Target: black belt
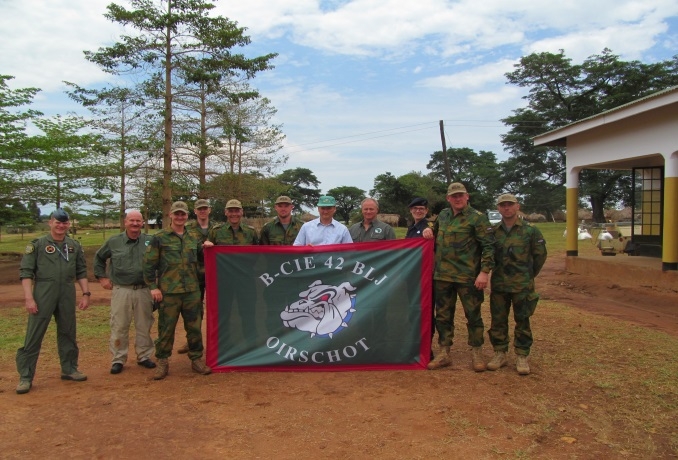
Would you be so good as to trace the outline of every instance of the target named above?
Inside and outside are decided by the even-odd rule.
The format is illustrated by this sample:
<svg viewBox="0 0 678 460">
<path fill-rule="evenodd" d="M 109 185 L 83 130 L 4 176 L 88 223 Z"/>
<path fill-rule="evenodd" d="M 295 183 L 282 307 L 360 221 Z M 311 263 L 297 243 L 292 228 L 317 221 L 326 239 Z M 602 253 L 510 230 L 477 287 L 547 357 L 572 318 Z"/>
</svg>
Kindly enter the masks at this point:
<svg viewBox="0 0 678 460">
<path fill-rule="evenodd" d="M 148 286 L 144 284 L 135 284 L 133 285 L 117 285 L 118 287 L 132 289 L 134 290 L 143 289 L 147 288 Z"/>
</svg>

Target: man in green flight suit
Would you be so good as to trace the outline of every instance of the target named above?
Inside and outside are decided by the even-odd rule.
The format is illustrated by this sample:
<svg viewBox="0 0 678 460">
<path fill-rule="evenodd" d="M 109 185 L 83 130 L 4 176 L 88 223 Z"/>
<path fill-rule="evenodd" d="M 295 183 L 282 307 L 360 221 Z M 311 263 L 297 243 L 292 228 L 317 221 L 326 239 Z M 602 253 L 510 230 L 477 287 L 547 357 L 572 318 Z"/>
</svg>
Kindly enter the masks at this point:
<svg viewBox="0 0 678 460">
<path fill-rule="evenodd" d="M 531 372 L 527 360 L 533 340 L 530 324 L 530 319 L 536 308 L 539 296 L 535 291 L 534 279 L 539 273 L 547 258 L 547 252 L 544 237 L 538 229 L 518 218 L 519 204 L 515 196 L 511 194 L 503 194 L 497 200 L 498 211 L 502 216 L 502 221 L 495 225 L 496 246 L 495 265 L 491 279 L 491 293 L 490 297 L 491 325 L 488 334 L 496 354 L 487 366 L 488 370 L 495 371 L 507 364 L 507 353 L 509 345 L 508 328 L 508 316 L 512 303 L 515 324 L 514 333 L 514 348 L 516 356 L 516 368 L 519 375 L 527 375 Z"/>
<path fill-rule="evenodd" d="M 32 386 L 42 342 L 52 316 L 55 318 L 57 331 L 57 344 L 61 367 L 61 376 L 62 380 L 84 381 L 88 378 L 78 370 L 79 351 L 76 339 L 76 318 L 75 314 L 76 296 L 74 281 L 79 283 L 83 296 L 78 305 L 79 310 L 88 309 L 90 296 L 88 285 L 86 264 L 83 249 L 79 243 L 67 236 L 70 223 L 69 215 L 62 209 L 58 208 L 52 214 L 49 221 L 50 233 L 34 240 L 27 246 L 20 267 L 20 277 L 24 293 L 26 310 L 29 314 L 24 346 L 18 349 L 16 357 L 17 370 L 20 376 L 20 381 L 16 389 L 17 394 L 27 394 Z"/>
<path fill-rule="evenodd" d="M 149 286 L 154 301 L 159 303 L 158 312 L 158 337 L 155 343 L 157 363 L 154 380 L 164 379 L 168 374 L 169 366 L 168 359 L 172 353 L 175 331 L 179 316 L 182 316 L 189 346 L 188 357 L 192 360 L 192 371 L 205 375 L 210 374 L 211 370 L 203 361 L 202 318 L 202 306 L 198 276 L 198 260 L 199 242 L 184 228 L 188 217 L 188 207 L 184 201 L 177 201 L 172 204 L 170 211 L 171 224 L 169 229 L 163 229 L 154 235 L 145 253 L 143 270 L 145 283 Z"/>
<path fill-rule="evenodd" d="M 433 229 L 427 228 L 422 233 L 425 238 L 435 238 L 435 269 L 434 274 L 436 313 L 436 326 L 439 344 L 443 351 L 428 365 L 428 369 L 437 369 L 451 365 L 450 350 L 454 335 L 454 320 L 457 296 L 462 304 L 467 321 L 468 343 L 472 348 L 472 368 L 477 372 L 482 372 L 487 368 L 482 355 L 482 346 L 484 342 L 484 326 L 481 314 L 481 306 L 484 300 L 484 289 L 488 286 L 489 274 L 494 265 L 494 253 L 495 247 L 494 230 L 485 214 L 472 208 L 468 203 L 469 195 L 463 183 L 453 183 L 448 187 L 446 199 L 451 206 L 439 214 Z"/>
</svg>

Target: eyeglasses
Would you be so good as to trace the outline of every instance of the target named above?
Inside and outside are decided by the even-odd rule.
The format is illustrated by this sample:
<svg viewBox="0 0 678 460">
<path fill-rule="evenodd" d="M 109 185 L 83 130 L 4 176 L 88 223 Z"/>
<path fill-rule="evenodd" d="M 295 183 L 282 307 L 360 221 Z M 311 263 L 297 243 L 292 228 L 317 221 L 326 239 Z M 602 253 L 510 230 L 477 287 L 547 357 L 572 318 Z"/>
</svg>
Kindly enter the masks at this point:
<svg viewBox="0 0 678 460">
<path fill-rule="evenodd" d="M 427 210 L 427 208 L 425 207 L 413 207 L 409 209 L 413 212 L 426 212 Z"/>
</svg>

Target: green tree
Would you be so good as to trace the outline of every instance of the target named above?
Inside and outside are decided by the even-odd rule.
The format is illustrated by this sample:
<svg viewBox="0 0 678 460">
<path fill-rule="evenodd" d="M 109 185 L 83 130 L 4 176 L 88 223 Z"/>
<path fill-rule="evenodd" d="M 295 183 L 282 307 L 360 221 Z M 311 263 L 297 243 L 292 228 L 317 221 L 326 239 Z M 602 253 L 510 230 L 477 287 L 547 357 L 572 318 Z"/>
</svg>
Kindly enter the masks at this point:
<svg viewBox="0 0 678 460">
<path fill-rule="evenodd" d="M 355 210 L 360 208 L 361 201 L 365 198 L 365 191 L 353 186 L 340 186 L 329 190 L 327 194 L 335 197 L 337 212 L 346 224 L 350 222 L 351 213 Z"/>
<path fill-rule="evenodd" d="M 94 185 L 94 181 L 108 175 L 102 167 L 101 157 L 104 153 L 100 141 L 100 137 L 93 134 L 80 132 L 87 127 L 87 122 L 79 117 L 73 116 L 63 117 L 58 115 L 50 119 L 37 119 L 33 122 L 43 133 L 33 136 L 25 142 L 27 153 L 25 161 L 26 171 L 30 171 L 31 180 L 36 186 L 28 197 L 44 203 L 53 202 L 60 208 L 66 203 L 75 206 L 78 202 L 88 200 L 89 194 L 86 189 Z"/>
<path fill-rule="evenodd" d="M 444 199 L 446 187 L 445 183 L 435 179 L 432 175 L 425 175 L 420 172 L 411 172 L 396 178 L 391 172 L 386 172 L 375 177 L 373 187 L 370 191 L 370 195 L 379 200 L 380 210 L 381 213 L 394 213 L 403 216 L 408 216 L 408 205 L 414 197 L 424 197 L 429 201 L 431 209 L 437 208 L 441 208 L 446 204 Z"/>
<path fill-rule="evenodd" d="M 243 47 L 249 44 L 250 40 L 236 23 L 220 16 L 211 18 L 208 13 L 214 8 L 214 4 L 201 0 L 130 0 L 132 10 L 113 3 L 107 7 L 108 12 L 104 16 L 111 21 L 133 28 L 137 33 L 122 36 L 121 41 L 109 47 L 100 48 L 97 52 L 85 52 L 86 58 L 108 72 L 119 75 L 136 71 L 146 78 L 148 93 L 160 96 L 159 112 L 163 114 L 163 188 L 162 192 L 163 214 L 168 215 L 172 200 L 173 136 L 173 120 L 174 99 L 180 86 L 178 73 L 181 68 L 195 67 L 195 62 L 199 60 L 201 68 L 227 75 L 243 74 L 248 78 L 252 78 L 258 72 L 271 68 L 269 61 L 277 55 L 273 54 L 252 58 L 231 51 L 235 47 Z M 169 225 L 166 218 L 165 226 Z"/>
<path fill-rule="evenodd" d="M 150 147 L 142 133 L 142 128 L 145 124 L 147 112 L 144 106 L 143 96 L 133 89 L 121 87 L 113 87 L 95 90 L 83 88 L 73 83 L 65 82 L 73 89 L 67 93 L 71 98 L 89 109 L 95 117 L 90 121 L 90 125 L 102 133 L 102 143 L 106 145 L 110 153 L 106 166 L 106 170 L 109 175 L 106 181 L 101 181 L 99 185 L 120 194 L 119 211 L 119 223 L 121 232 L 124 228 L 124 217 L 125 211 L 128 207 L 128 185 L 134 172 L 140 168 L 149 157 L 143 153 L 148 151 Z"/>
<path fill-rule="evenodd" d="M 502 138 L 502 142 L 511 157 L 503 169 L 505 181 L 514 187 L 512 191 L 523 193 L 523 188 L 529 192 L 535 202 L 540 195 L 550 201 L 543 206 L 553 205 L 553 191 L 562 190 L 565 183 L 565 151 L 563 147 L 534 147 L 531 139 L 535 136 L 611 109 L 658 91 L 678 84 L 678 55 L 671 60 L 649 64 L 633 61 L 622 61 L 607 48 L 599 55 L 592 55 L 581 64 L 573 64 L 562 49 L 559 53 L 534 53 L 522 58 L 514 71 L 506 74 L 509 83 L 530 90 L 524 98 L 528 103 L 526 107 L 514 110 L 513 115 L 501 120 L 511 129 Z M 630 197 L 629 171 L 591 169 L 580 175 L 580 192 L 591 204 L 595 221 L 604 222 L 604 206 L 628 201 Z"/>
<path fill-rule="evenodd" d="M 41 115 L 38 111 L 21 108 L 31 104 L 34 97 L 40 90 L 36 88 L 29 88 L 11 89 L 7 83 L 15 77 L 7 75 L 0 75 L 0 206 L 13 208 L 17 199 L 24 199 L 35 185 L 26 175 L 29 164 L 24 159 L 26 155 L 26 147 L 25 143 L 29 136 L 26 132 L 27 123 Z"/>
<path fill-rule="evenodd" d="M 487 151 L 476 152 L 469 148 L 447 148 L 447 154 L 453 182 L 460 182 L 464 184 L 470 196 L 470 204 L 475 208 L 483 212 L 495 208 L 495 200 L 501 189 L 501 172 L 494 153 Z M 444 157 L 442 151 L 437 151 L 432 154 L 427 167 L 438 181 L 443 183 L 446 181 Z"/>
<path fill-rule="evenodd" d="M 312 171 L 306 168 L 297 168 L 293 169 L 287 169 L 275 177 L 282 185 L 279 193 L 290 197 L 296 205 L 295 211 L 302 212 L 301 206 L 312 209 L 316 207 L 321 191 L 317 188 L 320 184 L 320 182 Z M 276 199 L 272 195 L 271 198 Z"/>
</svg>

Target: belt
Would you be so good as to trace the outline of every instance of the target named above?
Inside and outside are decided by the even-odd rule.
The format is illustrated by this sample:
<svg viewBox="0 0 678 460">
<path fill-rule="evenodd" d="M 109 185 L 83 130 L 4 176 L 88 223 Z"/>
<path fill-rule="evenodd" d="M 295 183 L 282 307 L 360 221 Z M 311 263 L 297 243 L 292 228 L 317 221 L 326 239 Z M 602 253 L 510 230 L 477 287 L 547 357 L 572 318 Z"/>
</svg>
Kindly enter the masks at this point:
<svg viewBox="0 0 678 460">
<path fill-rule="evenodd" d="M 135 284 L 133 285 L 117 285 L 118 287 L 136 290 L 140 289 L 144 289 L 148 287 L 147 285 L 143 284 Z"/>
</svg>

